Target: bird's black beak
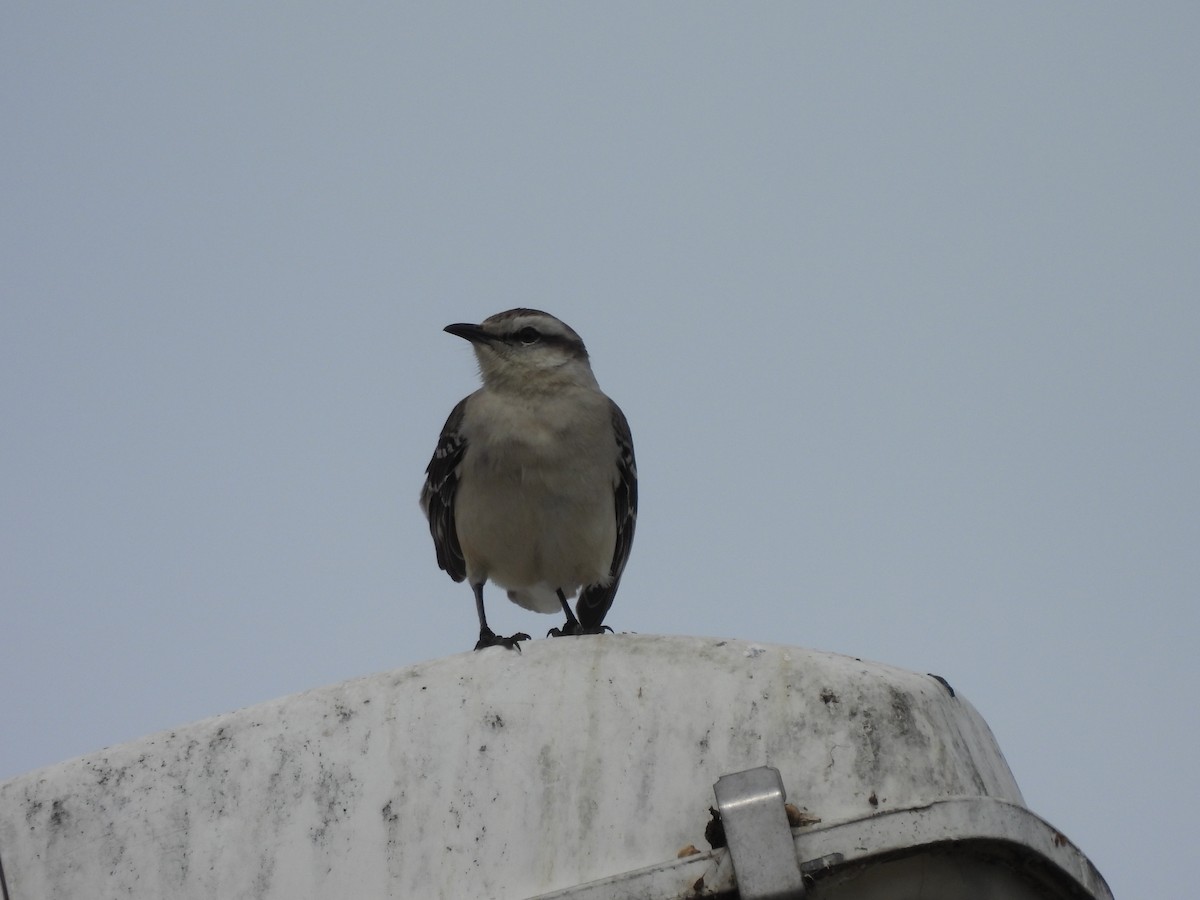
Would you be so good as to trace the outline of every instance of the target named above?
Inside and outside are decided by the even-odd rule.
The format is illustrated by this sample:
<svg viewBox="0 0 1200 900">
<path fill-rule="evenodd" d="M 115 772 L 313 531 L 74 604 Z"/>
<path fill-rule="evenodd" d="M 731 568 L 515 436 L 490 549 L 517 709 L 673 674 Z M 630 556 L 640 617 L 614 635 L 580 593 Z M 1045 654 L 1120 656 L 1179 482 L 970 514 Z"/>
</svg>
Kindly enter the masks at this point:
<svg viewBox="0 0 1200 900">
<path fill-rule="evenodd" d="M 484 331 L 482 327 L 478 325 L 465 323 L 459 323 L 446 326 L 443 330 L 448 333 L 465 339 L 473 343 L 490 342 L 495 338 L 491 335 Z"/>
</svg>

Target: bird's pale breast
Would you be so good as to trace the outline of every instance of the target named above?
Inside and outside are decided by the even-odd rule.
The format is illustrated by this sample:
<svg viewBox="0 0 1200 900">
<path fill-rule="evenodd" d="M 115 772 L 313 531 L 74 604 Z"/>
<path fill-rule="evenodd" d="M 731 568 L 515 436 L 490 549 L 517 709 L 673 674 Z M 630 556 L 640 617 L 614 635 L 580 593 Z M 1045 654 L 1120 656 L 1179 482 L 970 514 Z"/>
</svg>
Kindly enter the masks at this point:
<svg viewBox="0 0 1200 900">
<path fill-rule="evenodd" d="M 472 583 L 486 577 L 506 589 L 518 592 L 540 588 L 539 596 L 512 599 L 528 607 L 553 612 L 559 605 L 552 591 L 560 587 L 570 597 L 582 586 L 607 580 L 616 540 L 614 497 L 615 465 L 609 464 L 604 472 L 587 471 L 585 459 L 615 460 L 615 440 L 610 426 L 589 434 L 558 428 L 555 402 L 502 406 L 486 394 L 475 394 L 470 401 L 478 404 L 462 467 L 456 505 L 458 534 Z M 612 453 L 582 453 L 583 449 L 598 441 L 613 445 Z M 526 466 L 513 466 L 512 459 L 527 460 Z M 606 415 L 594 419 L 607 424 Z M 521 453 L 509 452 L 520 444 Z"/>
</svg>

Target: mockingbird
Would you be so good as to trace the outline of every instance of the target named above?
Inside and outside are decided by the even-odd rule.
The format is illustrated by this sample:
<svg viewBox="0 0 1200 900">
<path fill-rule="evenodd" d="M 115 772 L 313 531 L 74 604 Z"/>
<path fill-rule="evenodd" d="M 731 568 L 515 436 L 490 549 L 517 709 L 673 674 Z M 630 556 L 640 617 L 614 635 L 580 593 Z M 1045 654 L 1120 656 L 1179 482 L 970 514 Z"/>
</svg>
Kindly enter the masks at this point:
<svg viewBox="0 0 1200 900">
<path fill-rule="evenodd" d="M 505 589 L 511 601 L 534 612 L 565 612 L 566 622 L 549 635 L 599 634 L 625 567 L 634 533 L 637 504 L 637 478 L 631 434 L 625 415 L 598 387 L 583 342 L 575 331 L 545 311 L 517 308 L 491 316 L 479 324 L 451 324 L 443 330 L 472 342 L 484 385 L 458 403 L 448 417 L 427 471 L 419 502 L 428 519 L 440 567 L 457 583 L 467 579 L 474 593 L 480 629 L 476 650 L 496 644 L 520 650 L 517 641 L 530 639 L 524 632 L 500 638 L 487 626 L 482 586 L 488 580 Z M 580 592 L 574 613 L 567 600 Z"/>
</svg>

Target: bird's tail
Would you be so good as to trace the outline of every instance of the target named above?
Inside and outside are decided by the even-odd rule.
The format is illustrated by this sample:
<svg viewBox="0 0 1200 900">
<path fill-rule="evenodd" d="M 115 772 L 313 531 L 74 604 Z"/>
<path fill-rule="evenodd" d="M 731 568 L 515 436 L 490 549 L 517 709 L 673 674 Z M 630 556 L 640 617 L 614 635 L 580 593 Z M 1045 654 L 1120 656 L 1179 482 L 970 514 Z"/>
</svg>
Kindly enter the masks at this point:
<svg viewBox="0 0 1200 900">
<path fill-rule="evenodd" d="M 576 605 L 576 614 L 582 628 L 586 632 L 595 632 L 599 631 L 612 604 L 620 581 L 620 576 L 616 576 L 607 584 L 596 584 L 588 586 L 582 590 Z"/>
</svg>

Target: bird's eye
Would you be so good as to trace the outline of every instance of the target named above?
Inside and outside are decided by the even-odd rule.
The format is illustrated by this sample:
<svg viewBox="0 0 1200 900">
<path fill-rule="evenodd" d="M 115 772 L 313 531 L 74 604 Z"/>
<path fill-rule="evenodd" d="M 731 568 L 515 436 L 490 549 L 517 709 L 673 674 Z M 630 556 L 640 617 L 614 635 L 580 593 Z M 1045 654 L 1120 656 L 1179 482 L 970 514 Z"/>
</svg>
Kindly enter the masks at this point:
<svg viewBox="0 0 1200 900">
<path fill-rule="evenodd" d="M 517 332 L 516 338 L 523 344 L 532 344 L 540 340 L 541 335 L 536 329 L 530 326 L 526 326 Z"/>
</svg>

